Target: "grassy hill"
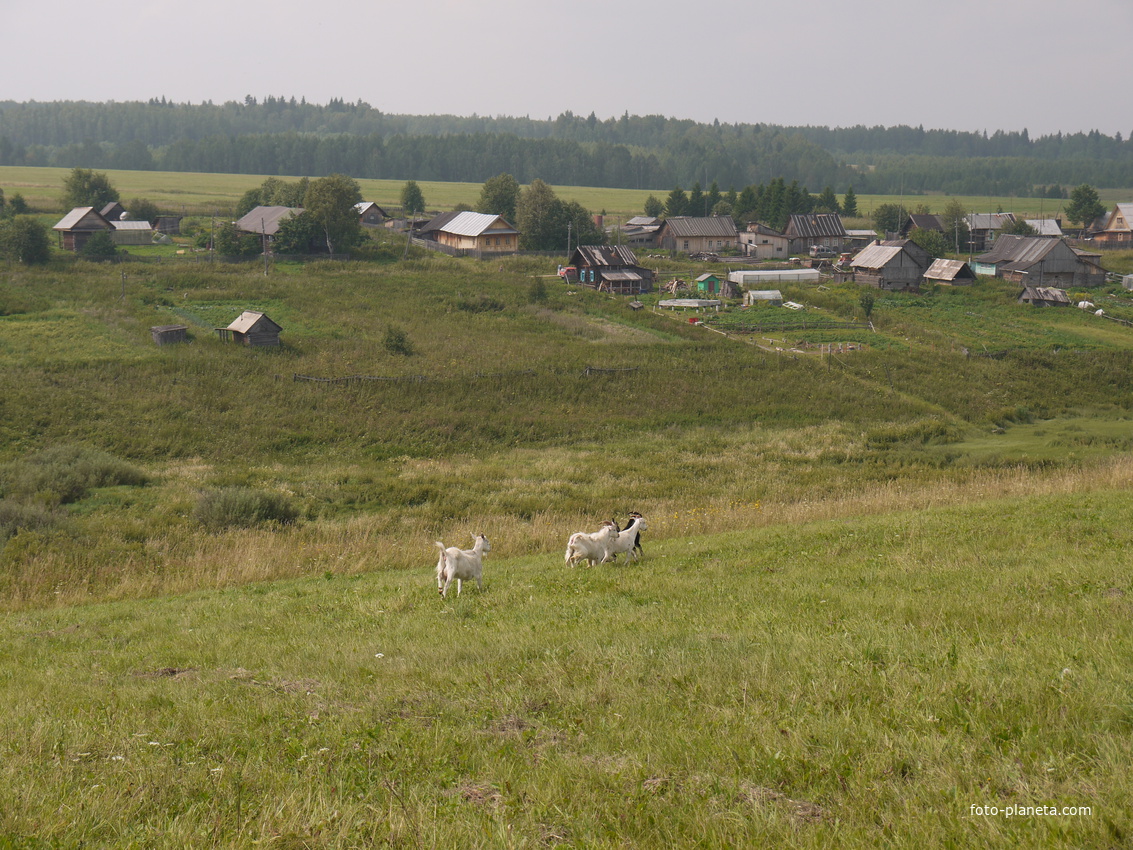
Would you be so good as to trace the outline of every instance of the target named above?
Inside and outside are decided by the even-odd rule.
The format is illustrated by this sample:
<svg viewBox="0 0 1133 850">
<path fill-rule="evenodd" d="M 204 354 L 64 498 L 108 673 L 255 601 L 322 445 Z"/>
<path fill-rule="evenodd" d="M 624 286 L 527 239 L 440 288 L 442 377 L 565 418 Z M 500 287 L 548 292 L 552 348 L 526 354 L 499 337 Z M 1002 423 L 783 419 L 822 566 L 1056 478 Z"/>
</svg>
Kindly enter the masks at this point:
<svg viewBox="0 0 1133 850">
<path fill-rule="evenodd" d="M 678 314 L 559 284 L 553 258 L 476 261 L 417 255 L 403 262 L 213 265 L 191 259 L 6 269 L 0 281 L 0 627 L 6 645 L 0 835 L 13 844 L 117 846 L 636 846 L 1119 845 L 1129 833 L 1129 491 L 1132 328 L 1085 311 L 1025 308 L 998 282 L 875 299 L 872 333 L 784 328 L 769 335 L 717 334 Z M 561 562 L 567 534 L 636 509 L 648 519 L 643 564 L 568 571 Z M 492 539 L 484 591 L 439 601 L 433 583 L 434 539 L 464 546 L 480 530 Z M 224 344 L 215 333 L 246 309 L 263 309 L 284 328 L 279 351 Z M 784 290 L 813 316 L 861 318 L 860 288 L 843 285 Z M 970 806 L 1091 806 L 1090 815 L 973 816 Z M 151 326 L 187 324 L 190 344 L 155 347 Z M 1127 292 L 1090 293 L 1114 318 L 1133 317 Z M 692 272 L 687 264 L 651 259 L 662 278 Z"/>
</svg>

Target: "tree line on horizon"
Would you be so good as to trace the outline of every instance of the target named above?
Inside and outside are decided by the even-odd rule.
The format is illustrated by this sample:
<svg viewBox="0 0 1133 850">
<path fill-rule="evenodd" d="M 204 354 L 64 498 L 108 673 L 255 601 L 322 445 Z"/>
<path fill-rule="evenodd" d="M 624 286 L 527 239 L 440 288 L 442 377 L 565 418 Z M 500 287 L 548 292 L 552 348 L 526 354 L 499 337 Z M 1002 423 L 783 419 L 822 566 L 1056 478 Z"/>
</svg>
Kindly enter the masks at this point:
<svg viewBox="0 0 1133 850">
<path fill-rule="evenodd" d="M 704 123 L 655 115 L 603 119 L 566 112 L 554 118 L 390 115 L 365 104 L 333 100 L 324 106 L 271 95 L 262 101 L 248 95 L 243 102 L 180 104 L 154 99 L 147 102 L 0 102 L 0 165 L 14 165 L 322 176 L 339 172 L 359 178 L 479 182 L 506 171 L 525 184 L 537 178 L 553 184 L 660 190 L 696 182 L 742 187 L 778 179 L 873 194 L 933 192 L 1033 196 L 1037 190 L 1088 183 L 1110 187 L 1133 186 L 1133 140 L 1097 132 L 1047 135 L 1033 140 L 1026 131 L 979 133 L 906 127 L 784 127 L 765 124 Z"/>
</svg>

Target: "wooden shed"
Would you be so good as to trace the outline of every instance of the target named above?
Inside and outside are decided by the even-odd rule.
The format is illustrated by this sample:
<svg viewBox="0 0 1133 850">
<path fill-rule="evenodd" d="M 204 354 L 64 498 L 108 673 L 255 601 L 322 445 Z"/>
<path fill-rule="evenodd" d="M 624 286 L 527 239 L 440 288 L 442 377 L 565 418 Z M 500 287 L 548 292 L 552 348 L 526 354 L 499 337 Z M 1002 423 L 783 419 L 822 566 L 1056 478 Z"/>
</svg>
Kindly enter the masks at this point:
<svg viewBox="0 0 1133 850">
<path fill-rule="evenodd" d="M 699 292 L 705 292 L 715 295 L 720 285 L 721 278 L 715 274 L 705 273 L 696 278 L 697 288 Z"/>
<path fill-rule="evenodd" d="M 80 251 L 92 235 L 101 231 L 112 231 L 114 226 L 99 214 L 92 206 L 74 208 L 52 228 L 60 234 L 61 245 L 65 250 Z"/>
<path fill-rule="evenodd" d="M 279 346 L 282 328 L 263 313 L 258 311 L 245 311 L 238 318 L 225 328 L 216 328 L 217 332 L 220 338 L 225 341 L 234 341 L 249 346 L 257 347 L 266 346 Z"/>
<path fill-rule="evenodd" d="M 187 341 L 187 326 L 183 325 L 167 325 L 151 327 L 151 333 L 154 343 L 160 346 L 170 344 L 182 343 Z"/>
<path fill-rule="evenodd" d="M 1071 304 L 1070 300 L 1066 292 L 1059 288 L 1039 286 L 1025 286 L 1018 299 L 1019 303 L 1025 303 L 1040 307 L 1044 306 L 1067 307 Z"/>
<path fill-rule="evenodd" d="M 888 291 L 917 291 L 925 267 L 901 244 L 874 244 L 865 248 L 852 259 L 850 266 L 854 274 L 854 280 Z"/>
</svg>

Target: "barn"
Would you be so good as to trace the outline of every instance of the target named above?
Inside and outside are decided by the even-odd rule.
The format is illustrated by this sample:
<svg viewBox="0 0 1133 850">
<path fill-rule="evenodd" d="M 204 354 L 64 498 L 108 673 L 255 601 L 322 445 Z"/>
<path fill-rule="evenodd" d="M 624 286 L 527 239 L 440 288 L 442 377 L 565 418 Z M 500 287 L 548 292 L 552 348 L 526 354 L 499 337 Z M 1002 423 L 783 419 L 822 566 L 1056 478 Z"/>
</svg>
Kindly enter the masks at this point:
<svg viewBox="0 0 1133 850">
<path fill-rule="evenodd" d="M 253 347 L 274 346 L 280 346 L 280 335 L 282 328 L 261 311 L 245 311 L 226 328 L 216 328 L 218 335 L 223 341 L 232 341 Z"/>
</svg>

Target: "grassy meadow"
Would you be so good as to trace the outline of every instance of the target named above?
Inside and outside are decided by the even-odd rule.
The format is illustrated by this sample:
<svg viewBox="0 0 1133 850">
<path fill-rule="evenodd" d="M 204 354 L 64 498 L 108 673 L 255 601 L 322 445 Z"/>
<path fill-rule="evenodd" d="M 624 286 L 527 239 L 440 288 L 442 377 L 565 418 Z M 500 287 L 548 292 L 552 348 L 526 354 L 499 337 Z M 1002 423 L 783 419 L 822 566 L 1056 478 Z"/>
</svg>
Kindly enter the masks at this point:
<svg viewBox="0 0 1133 850">
<path fill-rule="evenodd" d="M 129 171 L 109 169 L 103 170 L 124 201 L 142 197 L 171 212 L 200 216 L 228 215 L 246 190 L 260 186 L 268 175 Z M 61 204 L 63 182 L 70 169 L 9 166 L 0 166 L 0 187 L 7 197 L 20 192 L 35 212 L 64 214 Z M 595 213 L 604 212 L 612 222 L 641 214 L 647 197 L 653 195 L 663 200 L 672 186 L 649 190 L 618 189 L 594 187 L 554 186 L 557 195 L 566 201 L 575 201 Z M 1031 217 L 1056 217 L 1065 201 L 1035 198 L 955 196 L 968 209 L 978 212 L 993 212 L 1000 209 Z M 476 205 L 483 184 L 419 181 L 428 210 L 448 210 L 461 203 Z M 855 226 L 868 227 L 868 216 L 882 203 L 898 203 L 912 210 L 923 204 L 938 214 L 953 197 L 938 195 L 896 196 L 858 194 L 857 203 L 863 218 Z M 405 180 L 358 179 L 364 199 L 381 205 L 398 206 Z M 1099 197 L 1106 206 L 1128 201 L 1128 190 L 1098 188 Z M 816 194 L 824 187 L 811 186 L 807 189 Z M 282 179 L 297 179 L 300 175 Z"/>
<path fill-rule="evenodd" d="M 56 257 L 46 268 L 0 268 L 0 694 L 0 846 L 189 847 L 1123 846 L 1131 833 L 1130 513 L 1133 508 L 1133 328 L 1088 312 L 1024 307 L 1001 281 L 875 297 L 869 332 L 782 327 L 763 336 L 727 330 L 763 309 L 678 313 L 560 284 L 553 257 L 478 261 L 410 253 L 393 240 L 369 262 L 215 264 L 134 248 L 129 262 L 106 266 Z M 643 562 L 569 570 L 562 562 L 567 535 L 633 509 L 646 515 Z M 434 541 L 468 546 L 475 531 L 490 536 L 483 590 L 436 596 Z M 784 288 L 815 319 L 862 319 L 861 288 L 848 284 Z M 226 345 L 215 332 L 247 309 L 263 310 L 284 328 L 279 350 Z M 1088 295 L 1116 319 L 1133 319 L 1131 294 L 1113 286 Z M 186 324 L 188 344 L 156 347 L 151 327 Z M 685 261 L 651 260 L 662 280 L 696 271 Z M 722 334 L 688 321 L 718 319 Z"/>
</svg>

